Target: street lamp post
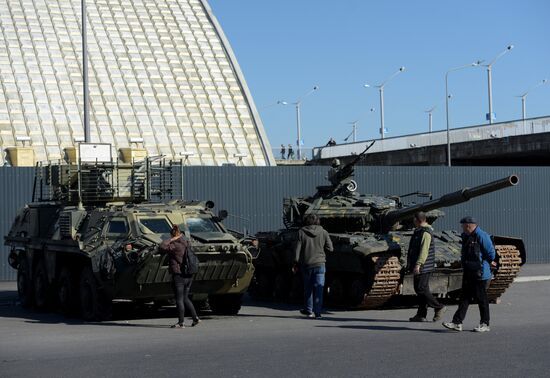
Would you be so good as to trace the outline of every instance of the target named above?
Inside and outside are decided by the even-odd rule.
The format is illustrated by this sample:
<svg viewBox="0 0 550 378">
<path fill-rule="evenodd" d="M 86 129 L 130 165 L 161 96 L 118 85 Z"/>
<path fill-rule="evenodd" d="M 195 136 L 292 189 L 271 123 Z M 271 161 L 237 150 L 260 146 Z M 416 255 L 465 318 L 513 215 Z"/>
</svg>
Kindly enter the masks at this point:
<svg viewBox="0 0 550 378">
<path fill-rule="evenodd" d="M 385 134 L 384 127 L 384 86 L 392 79 L 400 73 L 404 71 L 406 67 L 402 66 L 395 72 L 389 77 L 379 85 L 374 85 L 379 89 L 380 105 L 380 118 L 381 128 L 380 126 L 381 139 L 384 139 L 384 132 Z M 368 84 L 363 85 L 367 88 L 371 86 Z"/>
<path fill-rule="evenodd" d="M 301 158 L 301 104 L 303 100 L 304 99 L 315 91 L 319 89 L 319 87 L 318 86 L 314 86 L 311 90 L 304 95 L 295 102 L 292 104 L 294 104 L 296 108 L 296 112 L 297 134 L 297 157 L 299 161 Z"/>
<path fill-rule="evenodd" d="M 427 114 L 428 112 L 429 124 L 429 133 L 432 133 L 432 115 L 433 111 L 437 108 L 437 104 L 430 109 L 425 111 Z"/>
<path fill-rule="evenodd" d="M 447 166 L 451 167 L 451 155 L 450 138 L 449 115 L 449 99 L 450 97 L 448 91 L 448 77 L 449 73 L 455 71 L 471 67 L 477 66 L 482 62 L 479 61 L 472 63 L 453 68 L 447 71 L 445 75 L 445 90 L 446 96 L 445 100 L 446 106 L 446 128 L 447 150 Z"/>
<path fill-rule="evenodd" d="M 485 65 L 487 68 L 488 91 L 489 112 L 487 117 L 491 125 L 493 122 L 493 117 L 492 94 L 492 66 L 495 62 L 509 51 L 513 49 L 515 47 L 512 45 L 508 45 L 504 51 L 503 51 L 492 60 L 489 64 Z"/>
<path fill-rule="evenodd" d="M 87 47 L 87 32 L 86 28 L 87 24 L 86 9 L 86 0 L 81 0 L 82 26 L 81 25 L 82 37 L 82 48 L 83 70 L 83 102 L 84 110 L 83 108 L 84 118 L 84 141 L 90 144 L 91 140 L 89 118 L 89 100 L 88 77 L 88 70 Z"/>
<path fill-rule="evenodd" d="M 544 79 L 536 85 L 531 88 L 521 95 L 518 97 L 521 97 L 522 107 L 522 120 L 524 131 L 525 133 L 525 129 L 526 109 L 526 98 L 529 92 L 538 87 L 543 85 L 547 83 L 547 79 Z"/>
<path fill-rule="evenodd" d="M 521 97 L 522 105 L 522 120 L 525 121 L 526 117 L 526 98 L 529 92 L 538 87 L 543 85 L 547 83 L 548 81 L 547 79 L 543 79 L 543 80 L 534 86 L 518 97 Z"/>
<path fill-rule="evenodd" d="M 352 137 L 353 135 L 353 142 L 356 142 L 357 124 L 358 124 L 360 120 L 354 120 L 356 121 L 348 122 L 348 123 L 352 125 L 352 132 L 345 138 L 344 139 L 345 142 L 347 142 L 351 135 Z M 371 113 L 375 111 L 375 108 L 370 108 L 370 111 Z"/>
</svg>

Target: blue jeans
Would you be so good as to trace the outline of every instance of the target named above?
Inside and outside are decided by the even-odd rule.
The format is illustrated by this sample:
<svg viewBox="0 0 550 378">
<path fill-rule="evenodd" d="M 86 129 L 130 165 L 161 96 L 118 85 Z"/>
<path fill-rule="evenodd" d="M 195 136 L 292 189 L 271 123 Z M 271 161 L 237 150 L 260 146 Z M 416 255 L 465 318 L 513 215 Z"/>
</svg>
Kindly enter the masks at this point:
<svg viewBox="0 0 550 378">
<path fill-rule="evenodd" d="M 305 309 L 316 316 L 320 316 L 323 302 L 323 292 L 325 281 L 325 275 L 326 269 L 324 264 L 316 267 L 308 267 L 306 266 L 302 267 L 304 290 L 304 295 Z"/>
</svg>

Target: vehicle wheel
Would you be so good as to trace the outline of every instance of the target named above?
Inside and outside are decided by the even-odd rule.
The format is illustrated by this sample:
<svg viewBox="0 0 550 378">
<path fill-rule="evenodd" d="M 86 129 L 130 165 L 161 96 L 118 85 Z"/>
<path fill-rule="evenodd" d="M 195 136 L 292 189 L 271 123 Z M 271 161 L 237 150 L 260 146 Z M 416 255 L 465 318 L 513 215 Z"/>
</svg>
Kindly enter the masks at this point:
<svg viewBox="0 0 550 378">
<path fill-rule="evenodd" d="M 292 278 L 290 274 L 286 274 L 280 271 L 275 277 L 274 288 L 274 295 L 276 300 L 288 300 L 292 286 Z"/>
<path fill-rule="evenodd" d="M 83 318 L 88 321 L 101 320 L 107 320 L 111 318 L 112 314 L 112 305 L 111 298 L 100 290 L 95 277 L 90 267 L 86 266 L 81 273 L 79 284 L 80 304 L 81 313 Z"/>
<path fill-rule="evenodd" d="M 256 289 L 258 297 L 265 299 L 271 299 L 273 296 L 273 282 L 270 276 L 267 272 L 261 271 L 257 273 L 256 280 Z"/>
<path fill-rule="evenodd" d="M 20 302 L 23 307 L 28 308 L 33 305 L 33 284 L 30 275 L 30 271 L 29 264 L 27 259 L 25 255 L 20 255 L 20 259 L 18 268 L 17 273 L 17 284 L 18 294 Z"/>
<path fill-rule="evenodd" d="M 359 305 L 363 302 L 366 291 L 366 284 L 361 278 L 356 278 L 351 281 L 348 295 L 350 307 L 351 306 L 355 307 Z"/>
<path fill-rule="evenodd" d="M 47 273 L 45 265 L 44 260 L 40 260 L 36 266 L 34 273 L 33 281 L 34 297 L 35 304 L 38 309 L 44 309 L 51 305 L 52 301 L 52 286 L 48 280 Z"/>
<path fill-rule="evenodd" d="M 341 279 L 337 277 L 332 277 L 329 281 L 328 285 L 326 287 L 326 291 L 327 303 L 338 305 L 343 304 L 345 294 L 344 287 L 343 283 Z"/>
<path fill-rule="evenodd" d="M 74 275 L 67 267 L 63 267 L 59 276 L 58 293 L 57 298 L 60 310 L 63 314 L 68 316 L 76 314 L 78 309 L 78 287 Z"/>
<path fill-rule="evenodd" d="M 214 314 L 221 315 L 236 315 L 239 311 L 241 307 L 242 301 L 242 294 L 229 294 L 225 295 L 217 295 L 209 297 L 209 304 L 211 309 Z"/>
</svg>

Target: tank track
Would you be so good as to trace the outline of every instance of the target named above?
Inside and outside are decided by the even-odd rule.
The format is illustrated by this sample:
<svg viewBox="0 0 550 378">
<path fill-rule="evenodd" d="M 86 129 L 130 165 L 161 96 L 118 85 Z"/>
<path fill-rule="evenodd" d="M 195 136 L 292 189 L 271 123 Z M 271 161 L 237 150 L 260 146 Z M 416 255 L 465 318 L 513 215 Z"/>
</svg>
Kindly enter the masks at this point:
<svg viewBox="0 0 550 378">
<path fill-rule="evenodd" d="M 521 259 L 519 250 L 514 245 L 496 245 L 495 248 L 499 258 L 499 267 L 490 283 L 487 292 L 488 298 L 491 303 L 498 303 L 500 297 L 514 280 L 520 269 Z"/>
<path fill-rule="evenodd" d="M 373 256 L 372 259 L 375 274 L 373 278 L 373 283 L 371 288 L 365 295 L 362 303 L 357 307 L 365 309 L 372 309 L 380 307 L 388 301 L 398 290 L 400 279 L 401 266 L 398 257 L 388 254 L 381 254 L 383 255 Z"/>
</svg>

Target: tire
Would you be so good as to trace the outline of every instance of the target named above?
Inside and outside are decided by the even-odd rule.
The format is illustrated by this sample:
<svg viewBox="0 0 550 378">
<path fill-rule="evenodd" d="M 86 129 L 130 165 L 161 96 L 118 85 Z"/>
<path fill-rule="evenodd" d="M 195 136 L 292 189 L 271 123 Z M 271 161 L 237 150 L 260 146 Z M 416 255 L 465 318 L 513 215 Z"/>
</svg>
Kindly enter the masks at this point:
<svg viewBox="0 0 550 378">
<path fill-rule="evenodd" d="M 358 306 L 363 302 L 366 291 L 366 285 L 363 279 L 360 278 L 356 278 L 351 281 L 349 288 L 348 295 L 348 301 L 350 306 L 354 307 Z"/>
<path fill-rule="evenodd" d="M 273 299 L 273 282 L 271 278 L 270 274 L 265 271 L 257 270 L 256 273 L 254 289 L 253 288 L 252 294 L 258 298 L 263 299 Z"/>
<path fill-rule="evenodd" d="M 75 276 L 67 267 L 63 267 L 60 274 L 59 279 L 57 295 L 57 299 L 59 307 L 61 313 L 67 316 L 71 316 L 77 314 L 78 310 L 78 287 Z"/>
<path fill-rule="evenodd" d="M 335 305 L 342 305 L 344 302 L 345 292 L 343 280 L 339 276 L 334 276 L 328 280 L 328 285 L 326 285 L 326 293 L 327 303 Z"/>
<path fill-rule="evenodd" d="M 80 306 L 81 314 L 84 320 L 89 321 L 94 321 L 109 320 L 112 315 L 112 303 L 110 297 L 109 297 L 99 289 L 98 283 L 90 267 L 86 265 L 83 269 L 80 276 L 79 284 Z"/>
<path fill-rule="evenodd" d="M 30 269 L 28 260 L 24 254 L 21 254 L 17 272 L 17 287 L 19 299 L 21 304 L 24 308 L 31 308 L 34 302 L 33 288 L 33 284 L 32 280 L 30 276 Z"/>
<path fill-rule="evenodd" d="M 209 297 L 209 304 L 211 309 L 214 314 L 221 315 L 234 315 L 238 314 L 242 304 L 242 294 L 227 294 L 225 295 L 217 295 Z"/>
<path fill-rule="evenodd" d="M 283 301 L 288 300 L 292 286 L 292 278 L 290 274 L 286 274 L 280 271 L 275 277 L 274 290 L 274 295 L 276 300 Z"/>
<path fill-rule="evenodd" d="M 35 305 L 37 309 L 43 310 L 48 308 L 53 302 L 52 297 L 52 286 L 48 280 L 47 272 L 44 260 L 40 260 L 36 266 L 34 272 L 33 282 L 34 298 Z"/>
</svg>

